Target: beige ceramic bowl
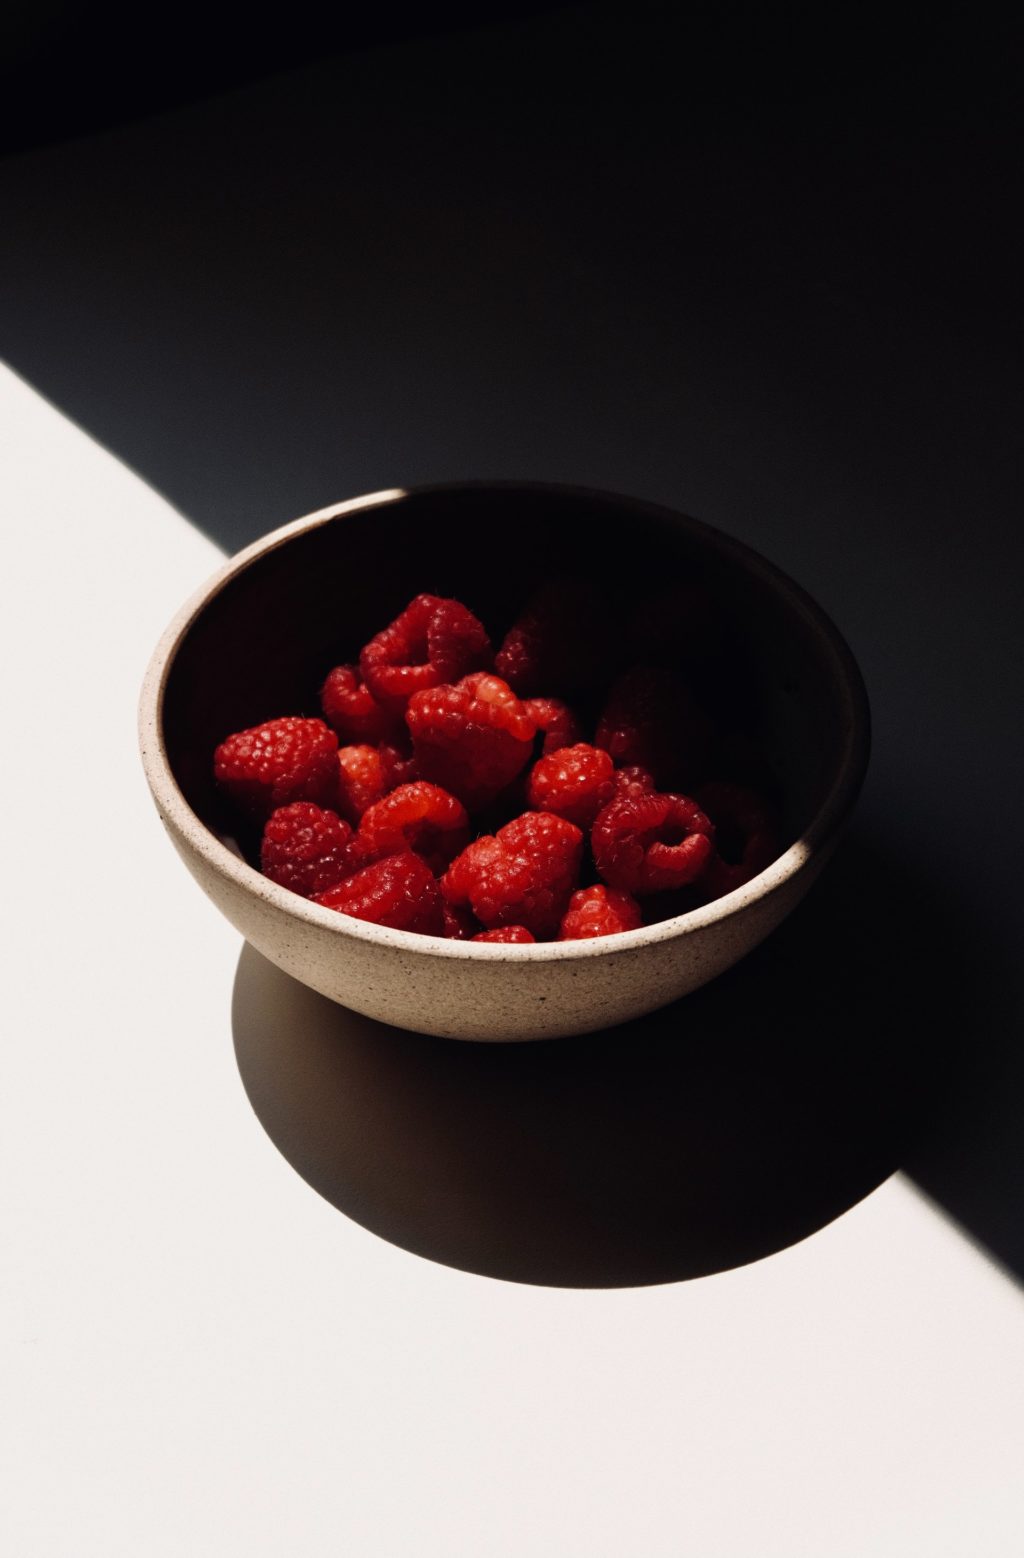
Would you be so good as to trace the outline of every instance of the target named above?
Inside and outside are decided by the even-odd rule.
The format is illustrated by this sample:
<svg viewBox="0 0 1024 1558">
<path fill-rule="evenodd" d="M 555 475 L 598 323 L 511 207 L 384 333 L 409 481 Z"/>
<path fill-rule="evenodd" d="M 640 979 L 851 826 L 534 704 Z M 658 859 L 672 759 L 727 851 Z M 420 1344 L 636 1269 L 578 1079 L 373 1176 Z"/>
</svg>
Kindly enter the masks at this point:
<svg viewBox="0 0 1024 1558">
<path fill-rule="evenodd" d="M 868 705 L 856 663 L 830 620 L 799 587 L 753 551 L 692 519 L 630 499 L 565 487 L 471 484 L 376 494 L 316 512 L 268 535 L 229 561 L 182 610 L 156 648 L 143 688 L 140 715 L 142 756 L 150 789 L 171 839 L 198 883 L 252 945 L 289 974 L 334 1000 L 387 1023 L 444 1036 L 491 1042 L 548 1038 L 600 1029 L 670 1003 L 722 973 L 770 933 L 805 894 L 829 856 L 861 786 L 869 745 Z M 637 931 L 583 942 L 518 946 L 447 941 L 371 925 L 313 904 L 266 879 L 241 856 L 211 774 L 213 749 L 228 733 L 286 713 L 312 713 L 325 669 L 347 657 L 420 590 L 463 598 L 494 631 L 501 631 L 531 588 L 540 555 L 548 567 L 579 568 L 581 559 L 597 558 L 630 598 L 631 559 L 637 559 L 636 587 L 693 580 L 727 612 L 744 659 L 740 685 L 756 739 L 778 780 L 790 844 L 771 866 L 747 885 L 710 905 Z"/>
</svg>

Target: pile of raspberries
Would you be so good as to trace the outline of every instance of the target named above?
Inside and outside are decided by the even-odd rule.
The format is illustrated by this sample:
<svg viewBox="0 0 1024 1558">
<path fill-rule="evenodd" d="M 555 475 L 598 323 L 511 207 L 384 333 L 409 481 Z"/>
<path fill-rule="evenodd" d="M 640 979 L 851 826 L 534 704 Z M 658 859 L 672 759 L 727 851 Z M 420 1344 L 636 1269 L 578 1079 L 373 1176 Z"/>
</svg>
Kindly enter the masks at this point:
<svg viewBox="0 0 1024 1558">
<path fill-rule="evenodd" d="M 420 594 L 362 649 L 357 665 L 339 665 L 328 674 L 319 695 L 323 718 L 285 716 L 227 736 L 215 752 L 215 779 L 246 819 L 262 828 L 259 864 L 269 879 L 323 906 L 377 924 L 443 938 L 506 943 L 583 939 L 627 931 L 700 905 L 736 888 L 765 868 L 780 850 L 771 804 L 757 789 L 706 775 L 716 746 L 711 722 L 674 670 L 642 664 L 611 680 L 590 740 L 576 708 L 553 692 L 578 687 L 587 652 L 581 616 L 550 587 L 534 597 L 495 653 L 483 624 L 458 600 Z"/>
</svg>

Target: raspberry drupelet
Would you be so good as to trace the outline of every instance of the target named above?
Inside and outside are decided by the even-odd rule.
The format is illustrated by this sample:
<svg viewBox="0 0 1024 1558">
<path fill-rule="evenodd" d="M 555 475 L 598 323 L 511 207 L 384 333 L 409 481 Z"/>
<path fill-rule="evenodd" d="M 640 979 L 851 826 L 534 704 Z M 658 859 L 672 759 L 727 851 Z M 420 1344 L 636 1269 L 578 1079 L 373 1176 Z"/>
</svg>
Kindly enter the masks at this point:
<svg viewBox="0 0 1024 1558">
<path fill-rule="evenodd" d="M 485 835 L 468 846 L 455 860 L 440 882 L 446 901 L 456 907 L 467 904 L 486 929 L 521 924 L 538 939 L 556 935 L 571 894 L 577 885 L 583 847 L 583 835 L 579 827 L 551 813 L 530 812 L 502 826 L 495 835 Z"/>
<path fill-rule="evenodd" d="M 529 804 L 537 810 L 553 812 L 588 830 L 600 810 L 611 801 L 616 789 L 615 772 L 611 757 L 604 751 L 584 743 L 562 748 L 538 761 L 531 771 L 528 784 Z"/>
<path fill-rule="evenodd" d="M 597 871 L 607 884 L 639 896 L 685 887 L 697 880 L 709 864 L 713 851 L 714 826 L 693 800 L 684 796 L 639 791 L 618 796 L 598 816 L 590 834 Z"/>
<path fill-rule="evenodd" d="M 389 856 L 362 868 L 334 887 L 316 896 L 313 902 L 371 923 L 423 934 L 444 936 L 444 926 L 441 896 L 430 867 L 417 855 L 408 852 Z"/>
<path fill-rule="evenodd" d="M 441 786 L 462 801 L 471 812 L 483 809 L 514 781 L 530 760 L 536 726 L 522 703 L 502 679 L 486 673 L 474 673 L 454 685 L 443 685 L 413 694 L 406 713 L 419 775 Z"/>
<path fill-rule="evenodd" d="M 311 802 L 295 802 L 272 813 L 265 826 L 262 838 L 260 857 L 262 872 L 271 880 L 305 897 L 312 897 L 336 885 L 362 864 L 358 847 L 349 824 L 332 811 L 321 808 Z"/>
<path fill-rule="evenodd" d="M 453 795 L 426 781 L 418 781 L 395 789 L 369 807 L 360 820 L 358 837 L 359 847 L 366 861 L 409 850 L 421 856 L 436 873 L 442 871 L 470 840 L 470 822 L 465 808 Z"/>
<path fill-rule="evenodd" d="M 615 770 L 615 787 L 614 798 L 625 796 L 654 792 L 656 788 L 653 777 L 647 769 L 636 764 Z"/>
<path fill-rule="evenodd" d="M 578 890 L 573 894 L 561 923 L 558 940 L 589 939 L 635 929 L 642 925 L 642 913 L 639 905 L 629 893 L 599 884 Z"/>
<path fill-rule="evenodd" d="M 422 593 L 386 628 L 369 641 L 360 654 L 359 670 L 370 693 L 380 702 L 400 709 L 413 693 L 455 681 L 474 670 L 484 668 L 491 663 L 491 646 L 485 628 L 467 607 L 455 600 Z"/>
<path fill-rule="evenodd" d="M 325 806 L 334 806 L 337 793 L 337 735 L 320 719 L 284 716 L 232 734 L 215 749 L 214 770 L 216 781 L 251 818 L 264 819 L 275 809 L 301 799 Z"/>
</svg>

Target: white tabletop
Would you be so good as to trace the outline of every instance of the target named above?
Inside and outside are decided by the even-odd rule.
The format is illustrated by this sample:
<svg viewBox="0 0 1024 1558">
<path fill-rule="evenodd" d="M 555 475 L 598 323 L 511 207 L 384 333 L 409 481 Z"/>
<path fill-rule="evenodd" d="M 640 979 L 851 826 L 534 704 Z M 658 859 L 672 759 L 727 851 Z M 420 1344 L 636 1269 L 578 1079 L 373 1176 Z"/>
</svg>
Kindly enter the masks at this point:
<svg viewBox="0 0 1024 1558">
<path fill-rule="evenodd" d="M 228 1015 L 240 942 L 183 871 L 152 810 L 135 756 L 134 701 L 143 667 L 164 620 L 217 563 L 218 550 L 141 481 L 7 371 L 0 379 L 4 501 L 16 563 L 4 616 L 7 832 L 6 1025 L 3 1101 L 5 1231 L 2 1548 L 22 1556 L 367 1554 L 369 1558 L 543 1554 L 874 1558 L 1011 1558 L 1024 1544 L 1022 1318 L 1019 1291 L 928 1201 L 899 1175 L 814 1238 L 759 1263 L 692 1283 L 613 1291 L 573 1291 L 504 1283 L 446 1268 L 397 1249 L 339 1214 L 295 1174 L 261 1131 L 237 1078 Z"/>
</svg>

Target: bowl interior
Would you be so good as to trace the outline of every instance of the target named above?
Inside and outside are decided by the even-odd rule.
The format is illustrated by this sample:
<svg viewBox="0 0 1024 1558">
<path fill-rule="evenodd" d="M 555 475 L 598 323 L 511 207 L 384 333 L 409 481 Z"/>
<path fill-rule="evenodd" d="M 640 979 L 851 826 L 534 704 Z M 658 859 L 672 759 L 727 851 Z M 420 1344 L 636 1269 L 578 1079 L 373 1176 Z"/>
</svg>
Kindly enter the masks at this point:
<svg viewBox="0 0 1024 1558">
<path fill-rule="evenodd" d="M 630 500 L 569 490 L 483 486 L 411 492 L 343 513 L 270 545 L 218 589 L 189 624 L 170 659 L 163 701 L 164 736 L 171 770 L 190 807 L 210 829 L 254 859 L 256 840 L 241 833 L 211 781 L 213 749 L 229 733 L 284 714 L 319 714 L 318 689 L 331 666 L 356 659 L 361 646 L 421 591 L 458 597 L 484 621 L 496 646 L 542 578 L 585 580 L 600 600 L 608 664 L 671 663 L 729 735 L 717 776 L 768 785 L 781 811 L 787 843 L 806 832 L 849 756 L 856 695 L 841 644 L 813 604 L 779 572 L 729 538 L 680 516 Z M 596 720 L 607 679 L 599 677 L 582 699 L 585 714 Z M 684 629 L 669 655 L 661 637 L 666 612 Z"/>
</svg>

